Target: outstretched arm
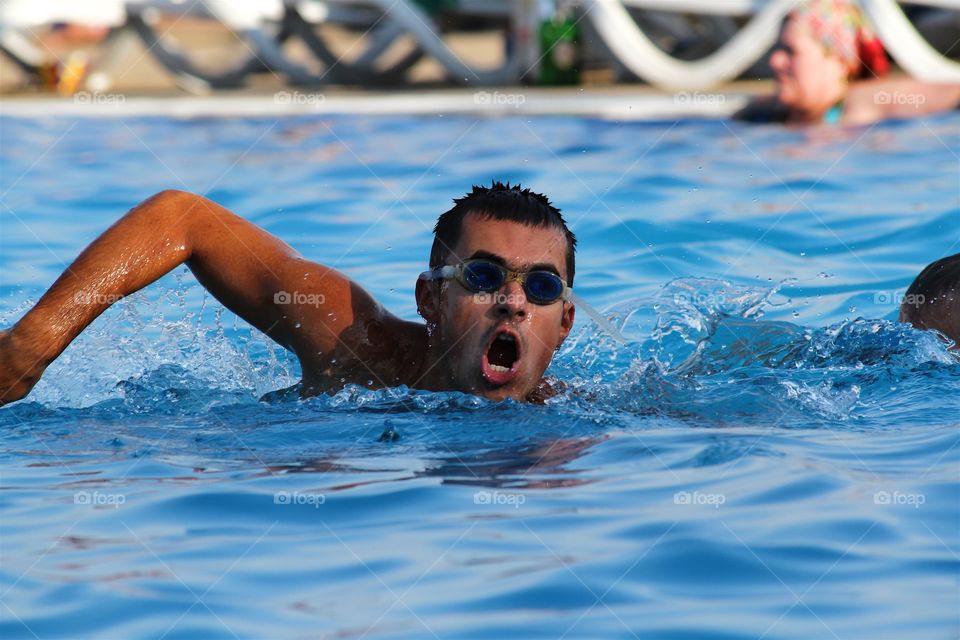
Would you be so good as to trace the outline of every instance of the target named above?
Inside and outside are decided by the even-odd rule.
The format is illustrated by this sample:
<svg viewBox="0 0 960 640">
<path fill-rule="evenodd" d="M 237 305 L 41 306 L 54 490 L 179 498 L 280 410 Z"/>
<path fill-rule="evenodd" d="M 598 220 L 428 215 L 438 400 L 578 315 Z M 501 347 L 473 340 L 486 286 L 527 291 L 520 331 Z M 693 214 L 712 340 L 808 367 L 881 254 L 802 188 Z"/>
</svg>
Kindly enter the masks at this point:
<svg viewBox="0 0 960 640">
<path fill-rule="evenodd" d="M 146 286 L 184 262 L 219 301 L 280 344 L 297 352 L 303 363 L 305 355 L 334 350 L 340 333 L 356 322 L 388 316 L 370 296 L 338 272 L 303 259 L 284 242 L 206 198 L 181 191 L 164 191 L 139 204 L 88 246 L 25 316 L 8 331 L 0 332 L 0 405 L 24 397 L 39 379 L 46 367 L 68 346 L 75 337 L 115 301 Z"/>
<path fill-rule="evenodd" d="M 907 119 L 952 110 L 960 107 L 960 84 L 932 84 L 909 78 L 882 78 L 855 83 L 849 93 L 843 119 L 845 124 L 869 124 L 880 120 L 893 119 Z"/>
</svg>

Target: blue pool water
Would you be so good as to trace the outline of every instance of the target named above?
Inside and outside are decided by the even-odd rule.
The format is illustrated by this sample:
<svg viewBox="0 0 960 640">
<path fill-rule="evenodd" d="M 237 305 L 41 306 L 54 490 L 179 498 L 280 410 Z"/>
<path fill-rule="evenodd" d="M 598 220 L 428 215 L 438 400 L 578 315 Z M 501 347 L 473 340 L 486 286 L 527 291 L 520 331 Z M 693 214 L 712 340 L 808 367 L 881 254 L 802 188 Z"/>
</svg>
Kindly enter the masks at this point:
<svg viewBox="0 0 960 640">
<path fill-rule="evenodd" d="M 2 122 L 0 326 L 13 323 L 89 241 L 138 201 L 165 187 L 202 192 L 360 282 L 397 314 L 414 319 L 413 282 L 426 263 L 432 220 L 472 184 L 511 179 L 547 193 L 564 210 L 580 240 L 576 289 L 616 319 L 631 342 L 620 346 L 594 329 L 583 314 L 551 370 L 573 390 L 541 407 L 400 389 L 372 392 L 356 388 L 307 401 L 257 402 L 261 394 L 296 382 L 297 363 L 219 307 L 183 269 L 109 310 L 62 355 L 27 399 L 0 409 L 0 638 L 957 638 L 960 634 L 960 362 L 935 335 L 896 324 L 897 298 L 925 264 L 960 247 L 960 115 L 853 130 L 790 130 L 709 122 L 636 123 L 562 117 L 502 118 L 437 117 L 308 117 L 285 119 L 6 119 Z"/>
</svg>

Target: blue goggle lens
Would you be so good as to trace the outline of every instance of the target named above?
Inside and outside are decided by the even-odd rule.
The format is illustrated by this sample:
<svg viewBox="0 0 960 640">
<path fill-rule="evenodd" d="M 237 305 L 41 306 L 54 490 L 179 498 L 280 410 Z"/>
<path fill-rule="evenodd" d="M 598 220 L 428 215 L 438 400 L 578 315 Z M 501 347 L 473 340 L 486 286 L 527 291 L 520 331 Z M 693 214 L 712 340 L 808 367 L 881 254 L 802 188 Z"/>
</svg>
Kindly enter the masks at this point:
<svg viewBox="0 0 960 640">
<path fill-rule="evenodd" d="M 506 278 L 506 273 L 504 269 L 494 263 L 482 261 L 474 261 L 465 265 L 463 272 L 463 278 L 468 287 L 475 292 L 483 292 L 487 293 L 497 291 L 504 285 Z M 535 271 L 527 274 L 523 286 L 525 292 L 529 300 L 537 304 L 548 304 L 554 302 L 562 296 L 564 288 L 563 280 L 555 274 L 545 271 Z"/>
<path fill-rule="evenodd" d="M 533 272 L 528 275 L 524 284 L 524 289 L 527 296 L 530 300 L 536 303 L 548 303 L 556 300 L 563 294 L 563 284 L 561 279 L 554 274 L 547 272 Z"/>
<path fill-rule="evenodd" d="M 498 266 L 492 263 L 478 262 L 473 262 L 465 265 L 463 275 L 466 282 L 475 292 L 492 292 L 497 290 L 503 286 L 505 279 L 505 274 Z"/>
</svg>

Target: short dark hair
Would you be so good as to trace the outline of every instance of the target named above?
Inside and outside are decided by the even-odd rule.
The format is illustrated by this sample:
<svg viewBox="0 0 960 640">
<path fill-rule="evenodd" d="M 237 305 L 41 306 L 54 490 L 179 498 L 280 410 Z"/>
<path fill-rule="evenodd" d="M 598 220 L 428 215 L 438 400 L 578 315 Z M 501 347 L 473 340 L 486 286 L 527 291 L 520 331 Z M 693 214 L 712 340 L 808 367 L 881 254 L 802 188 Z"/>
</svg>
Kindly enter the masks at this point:
<svg viewBox="0 0 960 640">
<path fill-rule="evenodd" d="M 960 346 L 960 253 L 937 260 L 925 267 L 909 287 L 900 308 L 900 320 L 922 329 L 937 329 Z"/>
<path fill-rule="evenodd" d="M 559 209 L 552 205 L 547 197 L 517 185 L 493 181 L 490 187 L 476 186 L 463 197 L 454 199 L 454 206 L 439 216 L 434 229 L 435 236 L 430 255 L 430 267 L 435 268 L 444 264 L 461 235 L 463 218 L 470 213 L 486 219 L 513 221 L 530 227 L 552 228 L 562 230 L 567 242 L 565 259 L 568 285 L 572 287 L 575 273 L 575 258 L 576 238 L 568 228 Z"/>
</svg>

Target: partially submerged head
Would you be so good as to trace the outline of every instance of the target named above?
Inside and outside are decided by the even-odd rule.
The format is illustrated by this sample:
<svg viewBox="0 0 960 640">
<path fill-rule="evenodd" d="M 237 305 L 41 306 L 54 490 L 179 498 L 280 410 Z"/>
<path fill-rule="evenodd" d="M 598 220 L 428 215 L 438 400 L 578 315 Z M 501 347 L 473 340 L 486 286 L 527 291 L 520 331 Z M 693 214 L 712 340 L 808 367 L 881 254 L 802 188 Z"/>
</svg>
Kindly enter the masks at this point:
<svg viewBox="0 0 960 640">
<path fill-rule="evenodd" d="M 960 347 L 960 253 L 936 261 L 924 268 L 907 290 L 900 308 L 899 320 L 911 324 L 920 329 L 936 329 L 954 342 L 954 348 Z"/>
<path fill-rule="evenodd" d="M 572 329 L 575 309 L 571 301 L 561 298 L 545 304 L 532 301 L 529 293 L 536 282 L 519 283 L 519 278 L 508 278 L 496 291 L 475 293 L 455 277 L 417 281 L 417 306 L 431 333 L 429 365 L 437 387 L 456 389 L 496 399 L 508 398 L 525 399 L 536 389 L 554 353 Z M 575 241 L 558 209 L 552 206 L 547 198 L 528 189 L 495 182 L 489 187 L 476 187 L 438 218 L 430 261 L 431 269 L 482 258 L 514 272 L 546 271 L 557 275 L 568 287 L 573 285 Z"/>
<path fill-rule="evenodd" d="M 886 72 L 886 59 L 882 46 L 867 24 L 866 20 L 857 4 L 843 0 L 810 0 L 803 3 L 789 15 L 781 35 L 779 46 L 771 55 L 770 64 L 776 76 L 778 101 L 793 111 L 817 117 L 844 98 L 849 82 L 857 78 L 881 75 Z"/>
</svg>

